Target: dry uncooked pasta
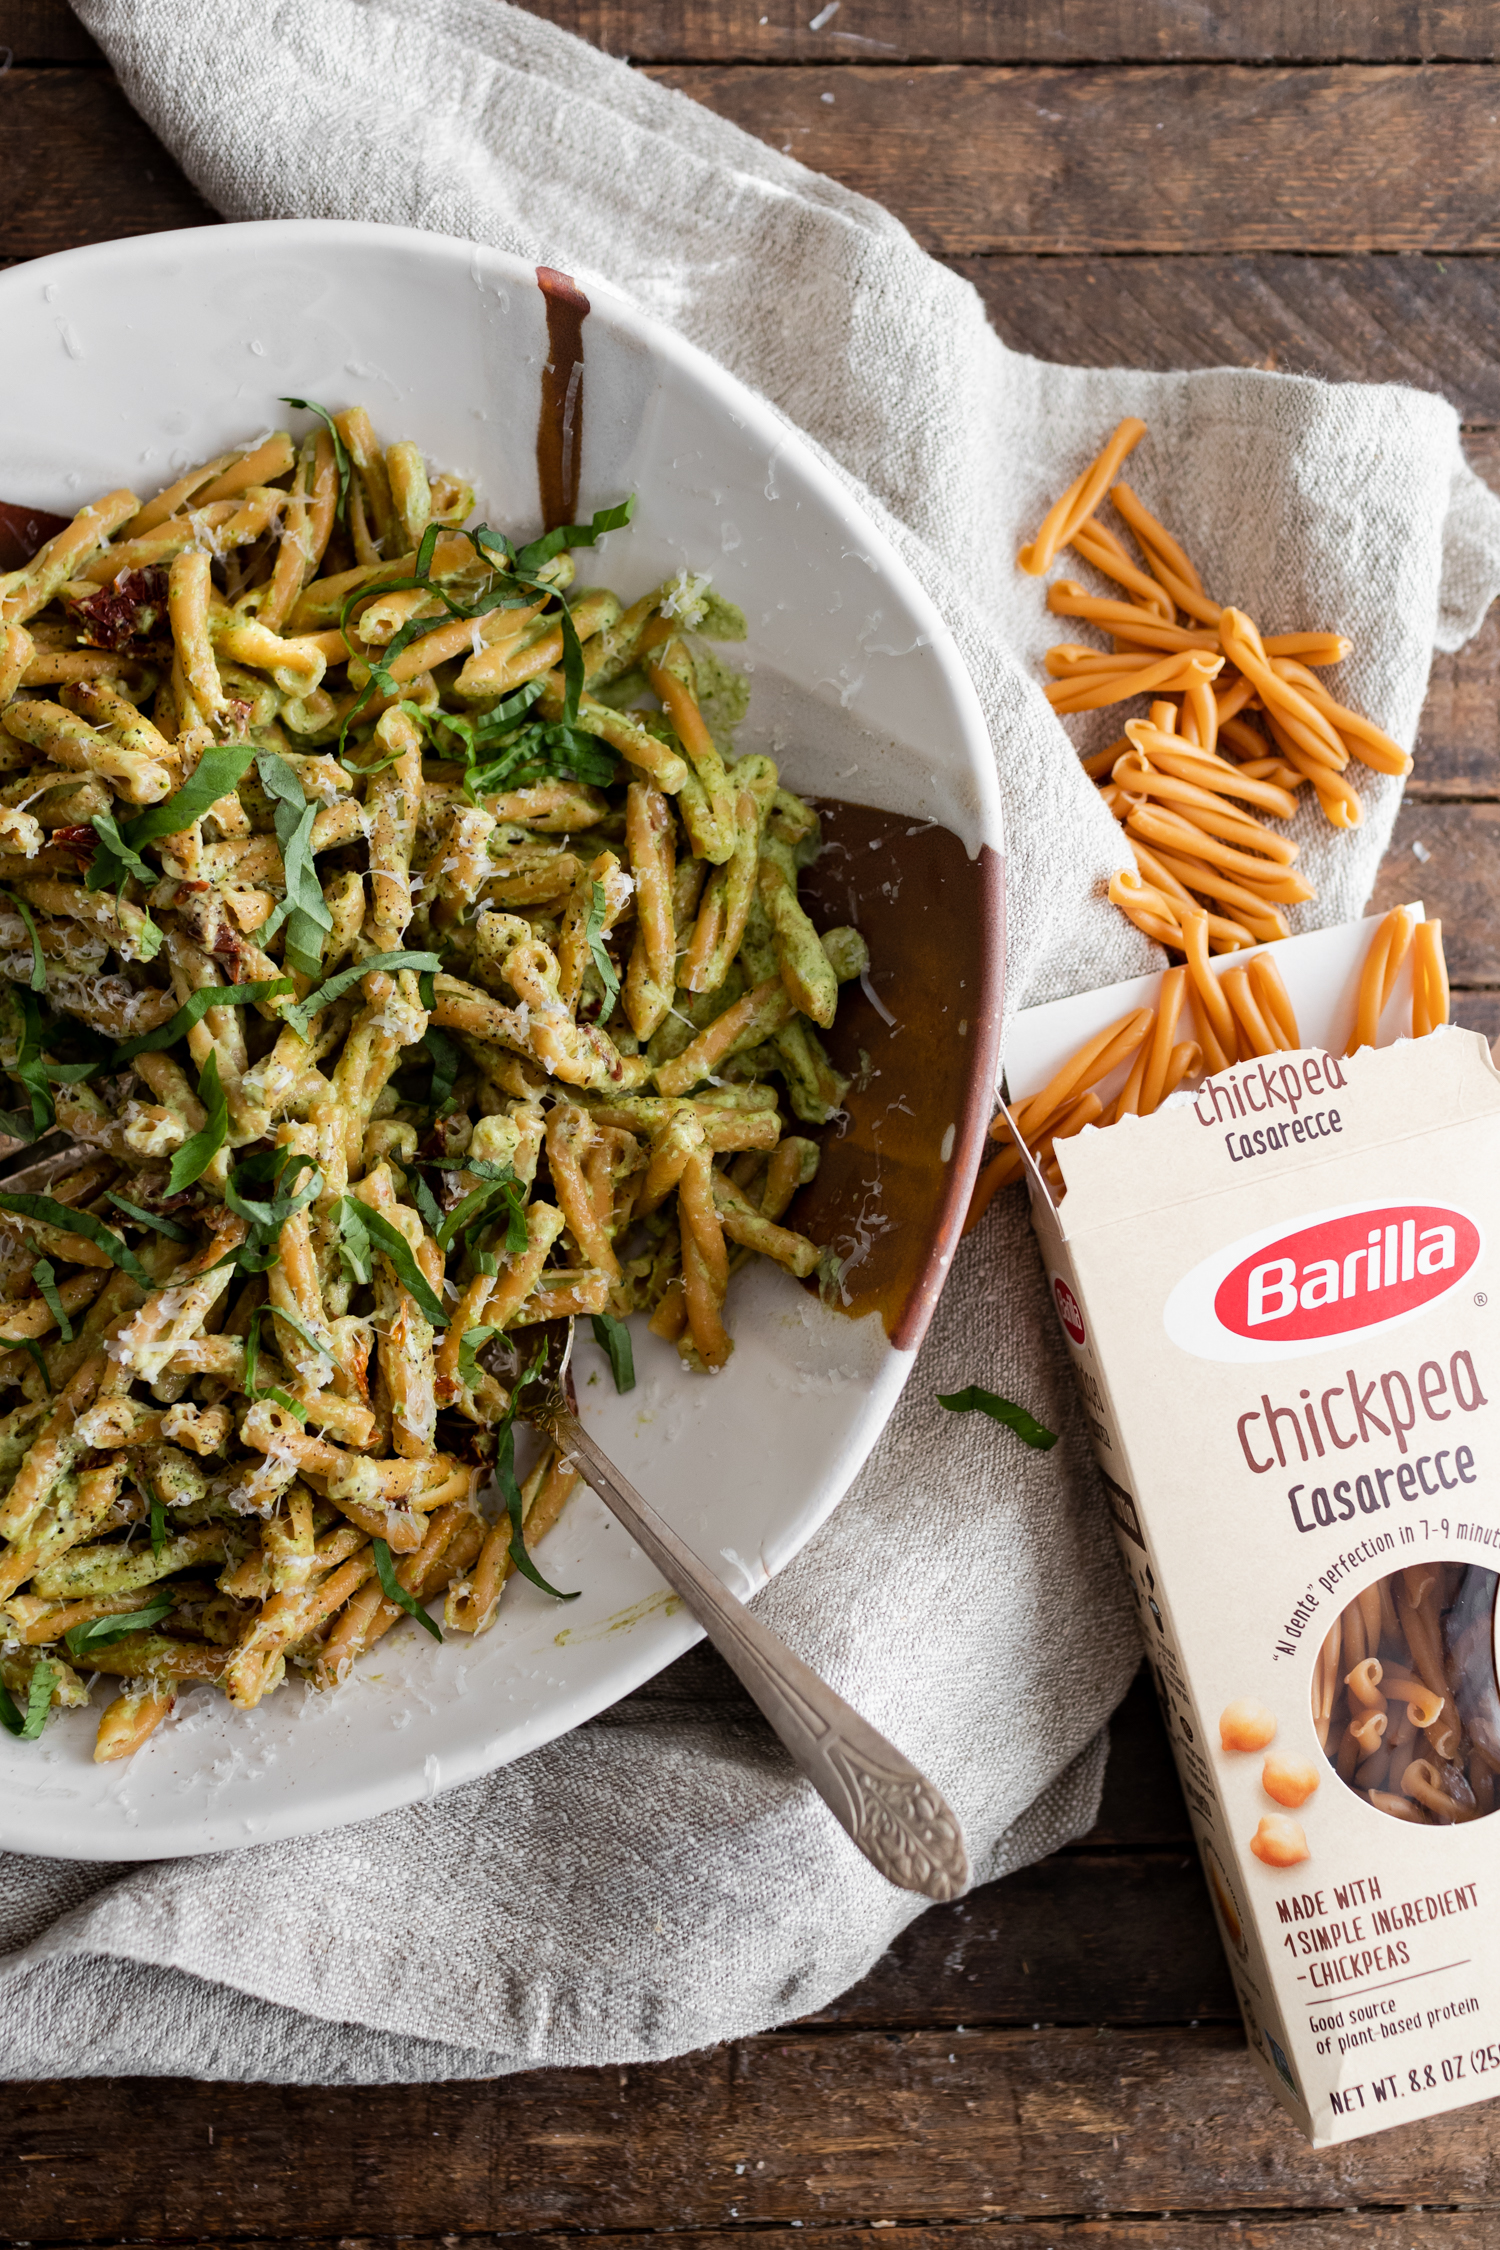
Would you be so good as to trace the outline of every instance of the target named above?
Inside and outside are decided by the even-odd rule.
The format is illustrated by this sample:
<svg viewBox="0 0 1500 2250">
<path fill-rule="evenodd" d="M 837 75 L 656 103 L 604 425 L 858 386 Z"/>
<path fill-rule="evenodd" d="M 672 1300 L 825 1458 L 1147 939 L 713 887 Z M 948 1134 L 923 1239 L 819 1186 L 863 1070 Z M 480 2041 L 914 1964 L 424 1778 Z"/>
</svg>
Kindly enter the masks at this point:
<svg viewBox="0 0 1500 2250">
<path fill-rule="evenodd" d="M 1397 1571 L 1366 1588 L 1341 1612 L 1322 1644 L 1313 1672 L 1313 1719 L 1321 1745 L 1342 1782 L 1388 1816 L 1416 1824 L 1453 1826 L 1494 1812 L 1500 1764 L 1500 1700 L 1496 1684 L 1494 1637 L 1497 1573 L 1461 1562 L 1426 1562 Z"/>
<path fill-rule="evenodd" d="M 1179 1087 L 1240 1061 L 1298 1048 L 1301 1041 L 1294 1010 L 1271 951 L 1256 953 L 1248 963 L 1211 967 L 1202 911 L 1188 909 L 1183 916 L 1187 964 L 1165 972 L 1156 1009 L 1138 1008 L 1081 1047 L 1039 1092 L 996 1114 L 989 1134 L 1004 1146 L 980 1171 L 965 1226 L 975 1227 L 999 1189 L 1021 1178 L 1027 1166 L 1016 1133 L 1055 1195 L 1064 1186 L 1053 1144 L 1091 1125 L 1107 1127 L 1126 1115 L 1150 1115 Z M 1416 944 L 1424 975 L 1413 983 L 1411 1036 L 1423 1037 L 1448 1021 L 1448 987 L 1439 921 L 1418 923 L 1406 908 L 1396 908 L 1375 925 L 1362 969 L 1348 1054 L 1375 1043 L 1377 1025 L 1407 951 Z M 1093 1090 L 1133 1057 L 1126 1083 L 1107 1107 Z M 1180 1037 L 1189 1000 L 1192 1012 L 1191 1036 Z"/>
<path fill-rule="evenodd" d="M 1407 774 L 1412 760 L 1381 728 L 1339 703 L 1317 674 L 1347 657 L 1353 645 L 1340 632 L 1317 630 L 1262 636 L 1251 617 L 1208 596 L 1189 556 L 1116 473 L 1147 428 L 1130 418 L 1058 503 L 1018 559 L 1023 570 L 1040 576 L 1067 546 L 1113 589 L 1095 594 L 1074 578 L 1056 577 L 1047 590 L 1050 611 L 1091 625 L 1112 641 L 1110 650 L 1068 641 L 1048 651 L 1048 700 L 1062 717 L 1150 697 L 1149 709 L 1126 720 L 1121 737 L 1083 761 L 1132 846 L 1136 870 L 1111 884 L 1110 897 L 1135 925 L 1163 945 L 1187 951 L 1186 913 L 1203 912 L 1207 951 L 1229 952 L 1289 934 L 1283 909 L 1315 895 L 1295 866 L 1299 847 L 1270 824 L 1292 818 L 1300 791 L 1310 786 L 1331 825 L 1348 829 L 1361 821 L 1361 802 L 1346 772 L 1352 760 L 1388 774 Z M 1097 516 L 1107 497 L 1137 551 Z"/>
<path fill-rule="evenodd" d="M 1112 652 L 1068 642 L 1048 652 L 1049 699 L 1061 716 L 1150 696 L 1148 714 L 1126 720 L 1122 737 L 1082 761 L 1129 839 L 1135 866 L 1112 877 L 1109 898 L 1142 933 L 1182 958 L 1164 979 L 1157 1010 L 1137 1010 L 1077 1053 L 1044 1090 L 996 1117 L 990 1135 L 1005 1146 L 980 1172 L 966 1224 L 976 1226 L 995 1193 L 1026 1170 L 1018 1138 L 1055 1191 L 1062 1185 L 1053 1145 L 1085 1128 L 1152 1112 L 1178 1087 L 1242 1061 L 1299 1045 L 1296 1017 L 1271 951 L 1215 970 L 1212 957 L 1272 946 L 1290 933 L 1282 908 L 1314 896 L 1295 866 L 1299 846 L 1271 824 L 1295 815 L 1299 790 L 1310 783 L 1334 826 L 1357 825 L 1360 801 L 1344 774 L 1352 759 L 1393 775 L 1410 771 L 1411 758 L 1375 725 L 1335 701 L 1314 669 L 1339 663 L 1353 645 L 1339 633 L 1317 630 L 1262 637 L 1251 618 L 1210 598 L 1190 557 L 1115 473 L 1147 429 L 1127 418 L 1092 465 L 1055 505 L 1018 561 L 1029 574 L 1042 575 L 1067 545 L 1130 598 L 1092 595 L 1075 579 L 1054 579 L 1047 593 L 1051 611 L 1085 620 L 1112 637 Z M 1370 1043 L 1408 951 L 1414 949 L 1411 1035 L 1421 1037 L 1449 1021 L 1449 994 L 1440 921 L 1422 923 L 1400 908 L 1379 923 L 1366 961 L 1348 1053 Z M 1096 514 L 1107 495 L 1137 545 L 1138 557 Z M 1133 1068 L 1108 1108 L 1093 1089 L 1133 1057 Z"/>
</svg>

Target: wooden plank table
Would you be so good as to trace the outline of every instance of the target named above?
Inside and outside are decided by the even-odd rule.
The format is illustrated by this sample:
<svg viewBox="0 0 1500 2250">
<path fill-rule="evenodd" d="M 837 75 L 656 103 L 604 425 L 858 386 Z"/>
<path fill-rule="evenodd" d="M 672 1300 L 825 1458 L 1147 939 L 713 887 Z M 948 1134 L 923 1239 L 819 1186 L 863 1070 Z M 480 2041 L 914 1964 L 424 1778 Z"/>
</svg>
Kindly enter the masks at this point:
<svg viewBox="0 0 1500 2250">
<path fill-rule="evenodd" d="M 37 2244 L 419 2245 L 431 2250 L 671 2232 L 681 2250 L 725 2250 L 733 2237 L 926 2249 L 984 2227 L 1010 2250 L 1331 2250 L 1500 2250 L 1500 2110 L 1481 2106 L 1314 2156 L 1252 2076 L 1160 1724 L 1140 1682 L 1119 1716 L 1102 1820 L 1074 1850 L 918 1922 L 863 1984 L 818 2018 L 665 2066 L 537 2073 L 494 2084 L 321 2091 L 152 2081 L 57 2083 L 7 2089 L 0 2126 L 0 2239 Z M 1500 145 L 1499 0 L 841 0 L 530 0 L 538 11 L 893 208 L 929 249 L 974 281 L 1005 341 L 1049 359 L 1164 367 L 1230 363 L 1428 386 L 1458 406 L 1475 466 L 1500 485 Z M 0 260 L 214 218 L 125 101 L 61 0 L 0 1 Z M 1382 904 L 1419 892 L 1444 919 L 1459 1021 L 1499 1033 L 1500 620 L 1466 649 L 1435 664 L 1413 779 L 1376 895 Z M 740 1694 L 710 1654 L 697 1650 L 644 1693 L 720 1699 Z"/>
</svg>

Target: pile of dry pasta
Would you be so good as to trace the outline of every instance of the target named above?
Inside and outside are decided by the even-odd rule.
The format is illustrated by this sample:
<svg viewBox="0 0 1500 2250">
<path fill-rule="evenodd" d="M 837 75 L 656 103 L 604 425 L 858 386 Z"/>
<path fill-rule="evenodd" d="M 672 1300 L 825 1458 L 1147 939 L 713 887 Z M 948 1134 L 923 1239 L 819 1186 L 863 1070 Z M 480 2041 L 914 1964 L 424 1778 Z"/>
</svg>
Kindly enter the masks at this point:
<svg viewBox="0 0 1500 2250">
<path fill-rule="evenodd" d="M 990 1136 L 1005 1145 L 980 1173 L 966 1223 L 976 1226 L 994 1195 L 1027 1168 L 1011 1124 L 1054 1192 L 1063 1186 L 1053 1144 L 1085 1128 L 1153 1112 L 1176 1088 L 1250 1058 L 1301 1045 L 1295 1014 L 1271 952 L 1215 969 L 1210 957 L 1272 944 L 1290 934 L 1281 907 L 1315 895 L 1294 867 L 1299 847 L 1244 807 L 1287 821 L 1297 811 L 1297 792 L 1309 783 L 1334 827 L 1357 826 L 1362 808 L 1345 772 L 1351 758 L 1390 775 L 1406 775 L 1412 761 L 1389 736 L 1333 699 L 1311 668 L 1339 663 L 1352 645 L 1338 633 L 1317 631 L 1262 637 L 1251 619 L 1210 599 L 1183 548 L 1115 475 L 1147 425 L 1127 418 L 1098 457 L 1053 506 L 1018 562 L 1032 576 L 1047 571 L 1065 546 L 1124 590 L 1129 599 L 1093 597 L 1073 579 L 1056 579 L 1047 590 L 1050 611 L 1088 620 L 1113 637 L 1112 653 L 1067 643 L 1048 652 L 1049 700 L 1061 716 L 1150 696 L 1149 717 L 1128 720 L 1122 737 L 1082 761 L 1129 838 L 1137 869 L 1113 877 L 1108 895 L 1137 928 L 1184 959 L 1163 978 L 1158 1007 L 1133 1011 L 1081 1048 L 1043 1089 L 995 1117 Z M 1376 1028 L 1408 951 L 1415 945 L 1411 1033 L 1419 1038 L 1448 1020 L 1449 996 L 1440 925 L 1396 909 L 1375 930 L 1363 971 L 1350 1052 L 1376 1041 Z M 1140 561 L 1096 515 L 1107 496 L 1137 542 Z M 1094 1089 L 1129 1062 L 1126 1082 L 1108 1106 Z M 1178 1037 L 1191 996 L 1192 1032 Z"/>
<path fill-rule="evenodd" d="M 1067 642 L 1049 651 L 1047 697 L 1059 715 L 1078 714 L 1149 696 L 1149 714 L 1126 721 L 1122 736 L 1083 761 L 1129 840 L 1137 868 L 1112 880 L 1109 896 L 1138 928 L 1165 945 L 1185 951 L 1185 913 L 1201 912 L 1208 951 L 1228 952 L 1288 935 L 1283 908 L 1315 895 L 1295 866 L 1299 846 L 1266 821 L 1291 819 L 1303 786 L 1311 786 L 1329 823 L 1343 829 L 1360 823 L 1361 802 L 1346 772 L 1352 759 L 1386 774 L 1405 776 L 1412 760 L 1382 729 L 1341 705 L 1315 675 L 1349 655 L 1352 643 L 1338 632 L 1318 630 L 1263 636 L 1247 614 L 1211 599 L 1188 555 L 1124 482 L 1110 483 L 1147 426 L 1127 418 L 1094 462 L 1055 504 L 1019 560 L 1022 570 L 1040 576 L 1066 547 L 1122 591 L 1123 598 L 1095 596 L 1073 578 L 1056 578 L 1048 588 L 1049 611 L 1087 621 L 1112 638 L 1112 651 Z M 1136 543 L 1139 559 L 1096 514 L 1107 496 Z"/>
<path fill-rule="evenodd" d="M 1189 960 L 1163 975 L 1157 1007 L 1134 1009 L 1084 1044 L 1041 1090 L 996 1115 L 990 1136 L 1006 1144 L 979 1174 L 966 1225 L 973 1228 L 998 1190 L 1023 1175 L 1026 1166 L 1011 1125 L 1055 1193 L 1064 1186 L 1054 1144 L 1090 1126 L 1110 1126 L 1126 1115 L 1151 1115 L 1177 1088 L 1243 1060 L 1298 1048 L 1302 1041 L 1292 1003 L 1271 951 L 1257 952 L 1249 962 L 1215 971 L 1209 964 L 1201 913 L 1184 915 Z M 1439 921 L 1419 921 L 1405 908 L 1396 908 L 1375 924 L 1362 968 L 1355 1019 L 1346 1054 L 1377 1043 L 1377 1028 L 1409 950 L 1413 951 L 1411 1037 L 1424 1037 L 1449 1020 L 1449 990 Z M 1131 1066 L 1121 1090 L 1107 1105 L 1095 1090 L 1128 1062 Z M 1191 1032 L 1180 1038 L 1189 1005 Z"/>
<path fill-rule="evenodd" d="M 1345 1784 L 1391 1817 L 1418 1824 L 1456 1825 L 1494 1812 L 1500 1765 L 1493 1645 L 1495 1574 L 1459 1563 L 1425 1562 L 1391 1574 L 1365 1590 L 1343 1609 L 1321 1646 L 1313 1674 L 1313 1715 L 1320 1743 Z"/>
<path fill-rule="evenodd" d="M 398 1620 L 444 1589 L 449 1630 L 484 1631 L 513 1570 L 545 1584 L 529 1554 L 578 1481 L 551 1452 L 517 1482 L 501 1336 L 563 1314 L 591 1315 L 623 1389 L 633 1380 L 625 1317 L 639 1311 L 694 1369 L 718 1370 L 732 1350 L 722 1313 L 731 1269 L 757 1251 L 805 1277 L 820 1251 L 780 1223 L 818 1148 L 785 1122 L 825 1122 L 846 1090 L 817 1035 L 869 957 L 853 929 L 816 934 L 797 896 L 818 823 L 765 758 L 723 752 L 744 684 L 706 645 L 744 635 L 739 615 L 686 574 L 631 603 L 575 583 L 574 553 L 629 520 L 629 502 L 520 546 L 468 519 L 474 495 L 404 442 L 380 447 L 364 411 L 316 409 L 312 435 L 276 434 L 195 468 L 153 501 L 107 493 L 0 586 L 0 1052 L 21 1106 L 0 1120 L 14 1141 L 69 1136 L 0 1190 L 0 1721 L 30 1739 L 98 1673 L 125 1683 L 99 1724 L 97 1758 L 129 1756 L 169 1711 L 180 1683 L 207 1680 L 249 1709 L 295 1666 L 326 1687 Z M 492 1520 L 476 1496 L 493 1475 L 504 1509 Z"/>
</svg>

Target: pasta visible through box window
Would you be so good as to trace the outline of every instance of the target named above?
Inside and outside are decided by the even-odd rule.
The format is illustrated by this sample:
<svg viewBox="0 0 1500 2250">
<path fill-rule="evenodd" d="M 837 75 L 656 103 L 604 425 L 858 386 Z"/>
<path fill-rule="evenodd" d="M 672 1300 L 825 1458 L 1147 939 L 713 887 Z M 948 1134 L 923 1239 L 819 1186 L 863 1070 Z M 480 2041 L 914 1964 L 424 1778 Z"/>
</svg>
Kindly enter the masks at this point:
<svg viewBox="0 0 1500 2250">
<path fill-rule="evenodd" d="M 711 651 L 745 632 L 734 609 L 686 573 L 631 600 L 578 582 L 576 557 L 630 520 L 629 502 L 521 545 L 470 519 L 474 494 L 352 407 L 204 462 L 151 501 L 111 492 L 0 582 L 0 1058 L 18 1105 L 0 1118 L 11 1147 L 60 1129 L 72 1142 L 0 1187 L 0 1723 L 29 1739 L 96 1674 L 120 1683 L 99 1727 L 97 1758 L 131 1756 L 195 1680 L 249 1709 L 294 1670 L 330 1687 L 392 1627 L 444 1594 L 443 1630 L 483 1633 L 517 1571 L 548 1588 L 531 1554 L 581 1481 L 550 1449 L 516 1482 L 502 1340 L 566 1313 L 594 1318 L 619 1381 L 630 1361 L 614 1326 L 640 1313 L 697 1374 L 728 1360 L 730 1278 L 753 1255 L 809 1276 L 821 1250 L 787 1221 L 845 1089 L 818 1036 L 870 956 L 854 929 L 817 933 L 797 896 L 819 822 L 767 758 L 733 753 L 744 684 Z"/>
<path fill-rule="evenodd" d="M 1312 1677 L 1312 1716 L 1320 1745 L 1341 1782 L 1383 1813 L 1412 1824 L 1448 1826 L 1486 1817 L 1496 1809 L 1496 1784 L 1500 1771 L 1500 1696 L 1497 1692 L 1494 1635 L 1498 1574 L 1463 1562 L 1426 1562 L 1390 1573 L 1346 1605 L 1322 1643 Z"/>
</svg>

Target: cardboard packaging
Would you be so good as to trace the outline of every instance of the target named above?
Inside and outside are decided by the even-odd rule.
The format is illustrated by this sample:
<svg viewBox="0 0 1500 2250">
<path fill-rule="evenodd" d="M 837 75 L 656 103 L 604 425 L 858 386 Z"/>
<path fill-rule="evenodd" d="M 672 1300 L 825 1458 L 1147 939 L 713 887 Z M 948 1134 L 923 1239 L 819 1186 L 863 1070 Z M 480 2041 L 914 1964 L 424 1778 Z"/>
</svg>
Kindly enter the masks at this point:
<svg viewBox="0 0 1500 2250">
<path fill-rule="evenodd" d="M 1056 1203 L 1032 1180 L 1033 1222 L 1075 1369 L 1253 2053 L 1278 2096 L 1319 2147 L 1500 2094 L 1500 1795 L 1500 1712 L 1493 1637 L 1500 1554 L 1500 1078 L 1479 1035 L 1453 1030 L 1343 1057 L 1371 921 L 1279 944 L 1275 956 L 1296 1006 L 1302 1049 L 1229 1069 L 1155 1114 L 1056 1143 L 1066 1194 Z M 1010 1098 L 1036 1091 L 1084 1039 L 1155 995 L 1152 977 L 1022 1014 L 1007 1050 Z M 1409 991 L 1393 995 L 1384 1024 L 1409 1023 Z"/>
</svg>

